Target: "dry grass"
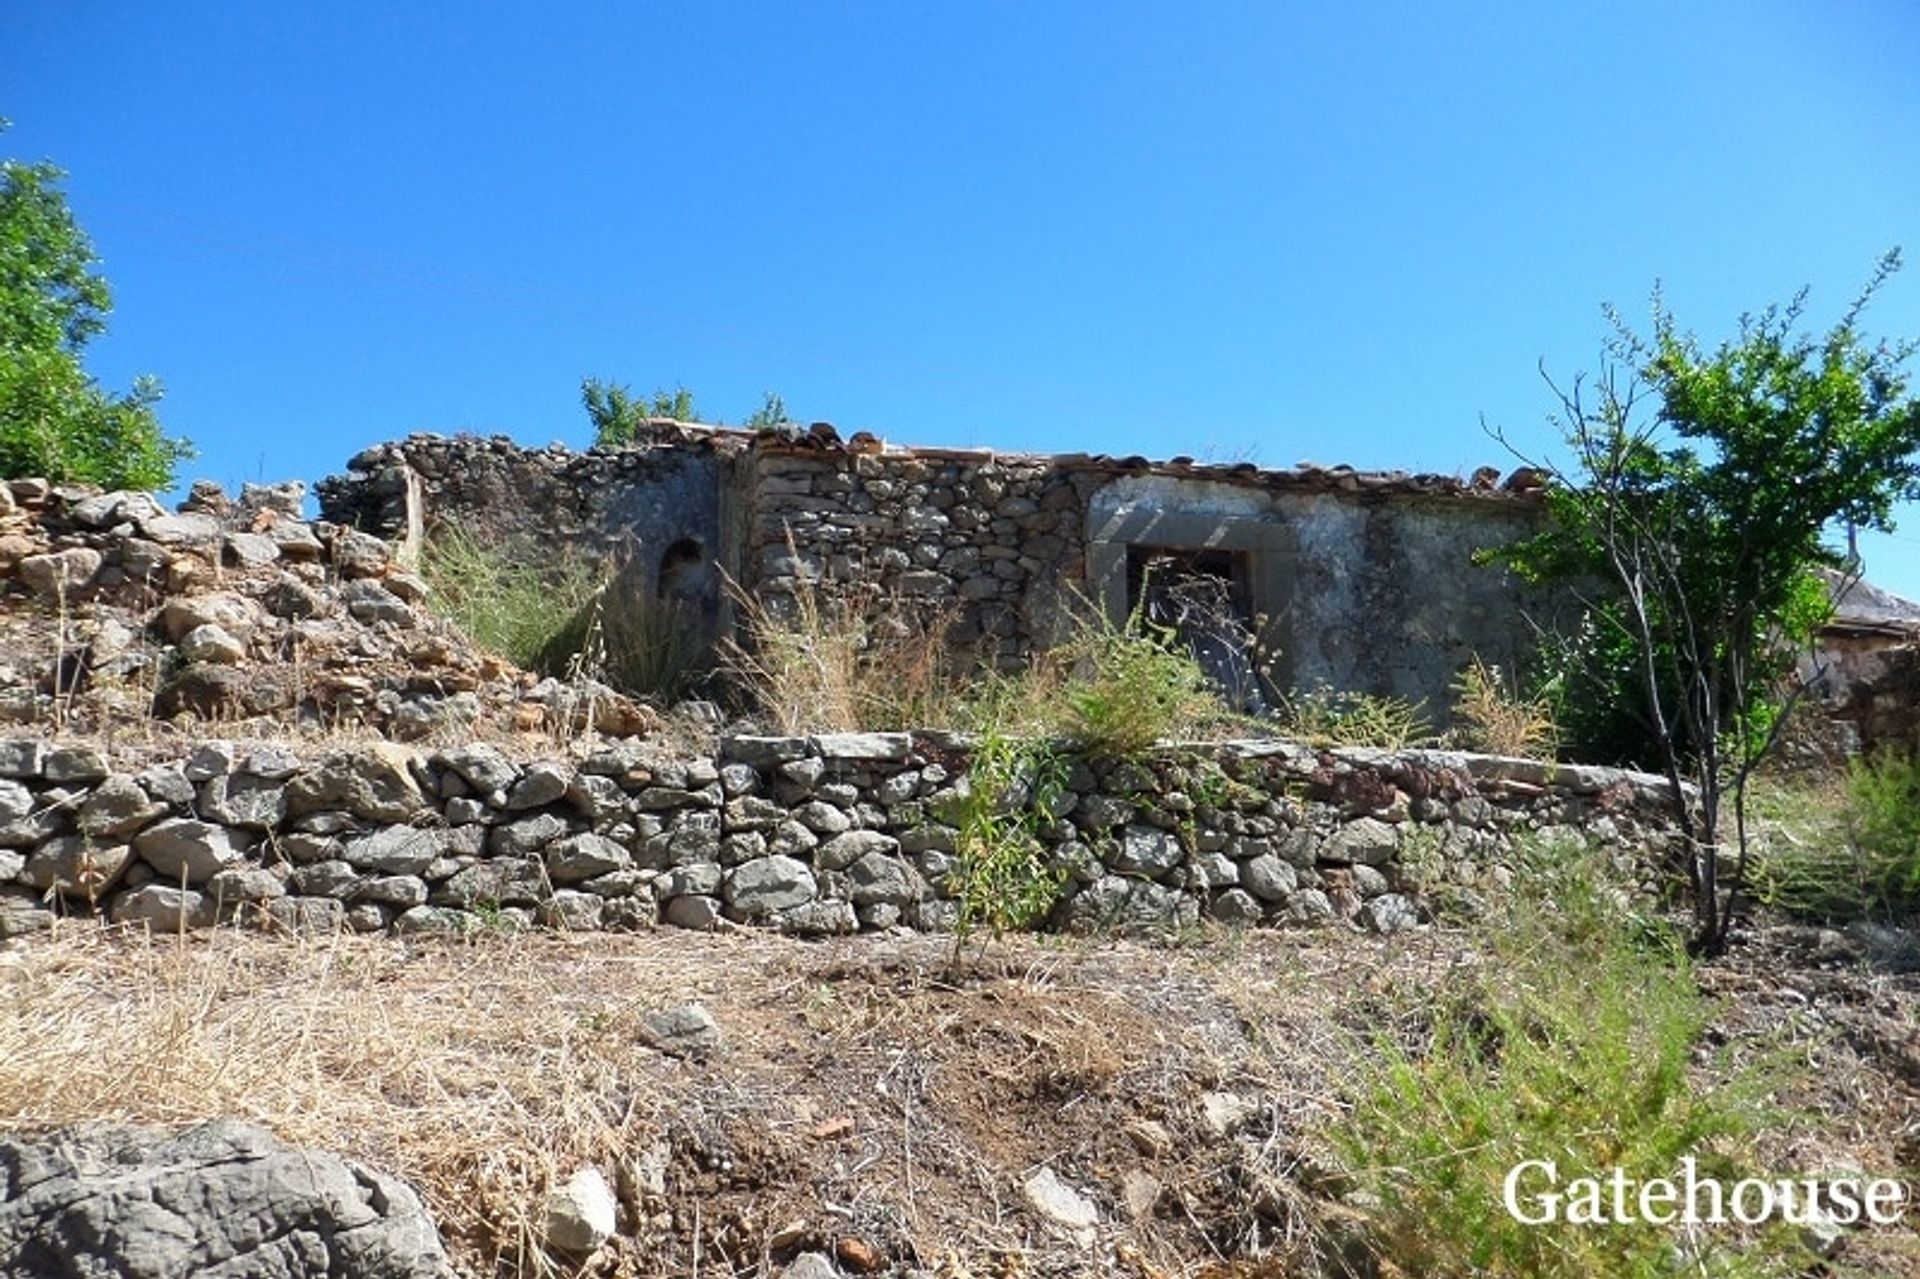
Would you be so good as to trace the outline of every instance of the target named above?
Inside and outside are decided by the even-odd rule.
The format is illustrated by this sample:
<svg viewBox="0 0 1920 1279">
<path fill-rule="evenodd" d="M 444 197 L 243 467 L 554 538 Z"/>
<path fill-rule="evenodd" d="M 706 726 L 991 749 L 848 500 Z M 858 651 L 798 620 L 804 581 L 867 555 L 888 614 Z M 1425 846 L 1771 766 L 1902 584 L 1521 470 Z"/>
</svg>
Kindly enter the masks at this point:
<svg viewBox="0 0 1920 1279">
<path fill-rule="evenodd" d="M 1116 1169 L 1144 1167 L 1169 1188 L 1163 1213 L 1129 1226 L 1120 1212 L 1113 1237 L 1172 1275 L 1196 1258 L 1272 1249 L 1305 1227 L 1237 1194 L 1250 1153 L 1197 1130 L 1200 1089 L 1259 1086 L 1292 1106 L 1325 1106 L 1317 1052 L 1311 1069 L 1251 1048 L 1240 1031 L 1246 996 L 1222 999 L 1241 952 L 1017 940 L 957 969 L 940 938 L 807 945 L 765 935 L 597 937 L 488 934 L 469 944 L 415 945 L 358 937 L 299 940 L 222 931 L 183 940 L 72 925 L 0 957 L 0 1129 L 40 1129 L 83 1120 L 180 1123 L 231 1115 L 389 1169 L 416 1185 L 472 1273 L 569 1274 L 531 1246 L 545 1188 L 587 1162 L 613 1174 L 652 1159 L 667 1170 L 663 1200 L 628 1187 L 628 1237 L 580 1274 L 762 1274 L 793 1249 L 858 1236 L 892 1257 L 971 1274 L 992 1258 L 1020 1257 L 1033 1274 L 1076 1273 L 1088 1259 L 1025 1210 L 1018 1184 L 1046 1164 L 1114 1208 Z M 728 1036 L 724 1053 L 706 1064 L 667 1059 L 636 1036 L 641 1014 L 694 999 L 709 1008 Z M 1335 1032 L 1303 978 L 1263 988 L 1259 1005 L 1322 1042 Z M 1143 1117 L 1166 1125 L 1175 1144 L 1150 1155 L 1129 1144 L 1126 1123 Z M 1299 945 L 1275 936 L 1263 944 L 1297 957 Z"/>
<path fill-rule="evenodd" d="M 410 1179 L 470 1264 L 487 1257 L 510 1274 L 564 1273 L 532 1246 L 543 1191 L 583 1163 L 612 1171 L 651 1156 L 671 1169 L 672 1203 L 635 1202 L 659 1256 L 705 1257 L 713 1273 L 756 1273 L 751 1260 L 797 1220 L 804 1238 L 854 1230 L 890 1250 L 915 1250 L 911 1239 L 947 1239 L 982 1254 L 1024 1246 L 1022 1229 L 971 1215 L 981 1199 L 1008 1196 L 1008 1180 L 1055 1156 L 1062 1133 L 1097 1136 L 1107 1093 L 1151 1055 L 1159 1073 L 1178 1058 L 1179 1031 L 1155 1031 L 1119 996 L 1064 984 L 1046 958 L 1032 970 L 934 970 L 936 948 L 921 958 L 870 956 L 853 965 L 776 937 L 566 937 L 489 935 L 472 944 L 417 947 L 375 939 L 272 939 L 227 930 L 185 940 L 73 925 L 6 957 L 0 987 L 0 1128 L 31 1130 L 84 1120 L 178 1123 L 229 1115 L 263 1124 L 290 1140 L 344 1151 Z M 729 1034 L 726 1055 L 705 1067 L 663 1057 L 636 1037 L 640 1014 L 692 999 L 707 1005 Z M 1091 1126 L 1034 1122 L 1078 1091 Z M 615 1250 L 596 1273 L 661 1273 Z M 809 1137 L 843 1114 L 854 1116 L 851 1142 Z M 816 1195 L 844 1211 L 821 1221 Z M 1129 1049 L 1116 1048 L 1115 1024 L 1127 1024 Z"/>
<path fill-rule="evenodd" d="M 609 1112 L 609 1100 L 645 1052 L 632 1037 L 631 1012 L 652 994 L 665 1000 L 676 975 L 663 963 L 648 981 L 576 981 L 563 991 L 500 978 L 522 967 L 513 951 L 537 943 L 497 938 L 486 948 L 416 950 L 343 938 L 276 942 L 227 931 L 185 941 L 108 932 L 82 924 L 13 958 L 0 1019 L 0 1040 L 13 1046 L 0 1069 L 0 1121 L 11 1127 L 40 1128 L 87 1119 L 178 1123 L 228 1114 L 264 1124 L 290 1140 L 344 1149 L 416 1180 L 448 1232 L 512 1253 L 541 1188 L 554 1171 L 582 1161 L 608 1162 L 623 1149 L 631 1117 Z M 610 958 L 584 967 L 611 979 L 624 976 L 629 966 Z"/>
<path fill-rule="evenodd" d="M 1244 730 L 1245 720 L 1228 712 L 1195 659 L 1165 631 L 1135 617 L 1118 626 L 1082 597 L 1069 638 L 1051 650 L 1033 654 L 1011 673 L 986 670 L 951 643 L 959 606 L 880 594 L 869 587 L 837 585 L 830 591 L 805 574 L 795 574 L 790 590 L 754 594 L 730 587 L 748 641 L 726 645 L 724 665 L 778 731 L 785 733 L 939 727 L 1015 736 L 1070 736 L 1094 754 L 1131 756 L 1161 739 Z"/>
<path fill-rule="evenodd" d="M 955 968 L 942 937 L 865 937 L 811 944 L 759 933 L 562 936 L 486 933 L 467 943 L 414 944 L 383 938 L 290 939 L 222 931 L 181 940 L 73 924 L 0 954 L 0 1131 L 38 1129 L 81 1120 L 180 1123 L 231 1115 L 386 1168 L 419 1188 L 469 1275 L 772 1275 L 797 1250 L 863 1240 L 892 1262 L 959 1279 L 993 1274 L 1185 1276 L 1298 1272 L 1343 1218 L 1326 1199 L 1320 1138 L 1337 1114 L 1352 1061 L 1392 1017 L 1417 1018 L 1423 999 L 1455 964 L 1474 961 L 1470 940 L 1444 933 L 1386 942 L 1333 932 L 1213 934 L 1176 948 L 1016 937 Z M 623 1238 L 581 1266 L 560 1266 L 530 1245 L 547 1185 L 589 1162 L 623 1181 Z M 1105 1220 L 1094 1254 L 1051 1230 L 1024 1205 L 1019 1185 L 1043 1165 L 1094 1198 Z M 706 1063 L 665 1058 L 639 1042 L 640 1017 L 695 999 L 714 1013 L 727 1044 Z M 1214 1090 L 1250 1098 L 1256 1107 L 1230 1137 L 1208 1129 L 1202 1098 Z M 1149 1175 L 1163 1190 L 1147 1216 L 1129 1216 L 1121 1186 L 1126 1174 Z M 1853 1156 L 1865 1167 L 1886 1167 L 1887 1122 L 1863 1126 Z M 1876 1106 L 1913 1105 L 1913 1091 L 1880 1081 Z M 645 1187 L 647 1162 L 664 1170 L 662 1194 Z M 1164 1147 L 1140 1144 L 1143 1123 L 1166 1134 Z"/>
<path fill-rule="evenodd" d="M 1548 699 L 1522 695 L 1515 681 L 1498 667 L 1475 657 L 1456 679 L 1453 688 L 1454 737 L 1463 747 L 1496 755 L 1526 758 L 1552 758 L 1559 747 L 1559 732 Z"/>
<path fill-rule="evenodd" d="M 813 579 L 797 575 L 791 592 L 755 594 L 728 584 L 748 639 L 743 643 L 723 641 L 722 665 L 782 733 L 793 734 L 955 724 L 964 719 L 965 682 L 950 649 L 949 634 L 956 620 L 953 608 L 930 608 L 922 601 L 880 597 L 871 588 L 839 587 L 830 595 Z"/>
</svg>

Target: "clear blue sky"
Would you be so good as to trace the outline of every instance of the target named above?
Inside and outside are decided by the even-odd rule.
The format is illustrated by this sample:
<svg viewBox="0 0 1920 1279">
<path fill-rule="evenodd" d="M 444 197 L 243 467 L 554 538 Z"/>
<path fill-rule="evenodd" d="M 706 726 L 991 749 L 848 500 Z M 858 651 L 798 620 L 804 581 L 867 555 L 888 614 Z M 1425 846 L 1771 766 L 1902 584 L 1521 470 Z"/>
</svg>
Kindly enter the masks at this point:
<svg viewBox="0 0 1920 1279">
<path fill-rule="evenodd" d="M 225 481 L 321 477 L 366 444 L 418 430 L 504 432 L 530 443 L 587 441 L 581 376 L 693 388 L 706 415 L 738 421 L 776 388 L 796 414 L 904 442 L 1461 470 L 1505 458 L 1481 430 L 1482 414 L 1534 449 L 1551 444 L 1538 361 L 1566 376 L 1598 362 L 1605 300 L 1641 317 L 1656 278 L 1682 321 L 1708 339 L 1730 334 L 1738 315 L 1811 285 L 1814 320 L 1837 318 L 1882 251 L 1899 243 L 1914 260 L 1869 315 L 1875 332 L 1920 336 L 1920 9 L 1907 0 L 1827 3 L 998 4 L 446 4 L 20 3 L 0 5 L 0 152 L 67 166 L 71 202 L 102 253 L 119 305 L 90 365 L 111 386 L 150 371 L 166 382 L 165 423 L 200 446 L 193 472 Z M 1870 572 L 1888 587 L 1920 597 L 1920 511 L 1895 539 L 1869 542 Z"/>
</svg>

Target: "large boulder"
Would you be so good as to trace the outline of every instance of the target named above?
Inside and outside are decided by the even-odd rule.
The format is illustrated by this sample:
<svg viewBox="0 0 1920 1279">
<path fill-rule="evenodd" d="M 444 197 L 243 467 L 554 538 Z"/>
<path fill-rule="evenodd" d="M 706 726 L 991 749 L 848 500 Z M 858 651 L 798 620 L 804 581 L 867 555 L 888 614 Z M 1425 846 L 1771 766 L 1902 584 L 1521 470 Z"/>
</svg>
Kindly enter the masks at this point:
<svg viewBox="0 0 1920 1279">
<path fill-rule="evenodd" d="M 86 1125 L 37 1137 L 0 1140 L 0 1274 L 65 1279 L 111 1274 L 127 1279 L 236 1279 L 261 1275 L 279 1279 L 436 1279 L 453 1274 L 436 1231 L 415 1193 L 406 1184 L 326 1153 L 287 1146 L 259 1128 L 233 1121 L 215 1121 L 175 1134 L 152 1128 Z"/>
</svg>

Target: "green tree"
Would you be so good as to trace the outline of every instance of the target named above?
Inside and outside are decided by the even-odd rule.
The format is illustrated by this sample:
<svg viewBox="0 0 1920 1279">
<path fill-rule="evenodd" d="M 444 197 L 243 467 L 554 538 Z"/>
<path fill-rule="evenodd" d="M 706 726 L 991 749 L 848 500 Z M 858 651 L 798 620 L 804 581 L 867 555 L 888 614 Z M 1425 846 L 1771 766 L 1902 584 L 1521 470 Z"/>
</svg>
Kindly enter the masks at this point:
<svg viewBox="0 0 1920 1279">
<path fill-rule="evenodd" d="M 582 402 L 595 429 L 595 447 L 615 447 L 631 444 L 649 419 L 662 418 L 682 422 L 698 421 L 693 395 L 686 387 L 679 387 L 672 391 L 658 390 L 650 398 L 637 396 L 625 385 L 587 376 L 581 384 Z"/>
<path fill-rule="evenodd" d="M 1555 418 L 1573 452 L 1571 472 L 1546 464 L 1551 522 L 1544 532 L 1496 555 L 1533 579 L 1572 583 L 1588 602 L 1585 645 L 1618 699 L 1638 711 L 1646 745 L 1668 780 L 1676 816 L 1689 847 L 1685 868 L 1694 901 L 1697 950 L 1721 950 L 1740 901 L 1747 845 L 1746 788 L 1754 769 L 1774 748 L 1787 714 L 1809 684 L 1794 677 L 1795 661 L 1832 607 L 1820 568 L 1859 571 L 1825 541 L 1835 526 L 1888 530 L 1895 502 L 1920 496 L 1920 402 L 1908 396 L 1905 366 L 1916 345 L 1870 341 L 1859 332 L 1860 315 L 1900 262 L 1897 249 L 1881 260 L 1868 285 L 1838 323 L 1819 337 L 1798 332 L 1807 295 L 1741 320 L 1737 337 L 1709 351 L 1679 327 L 1656 291 L 1651 336 L 1640 336 L 1609 308 L 1614 333 L 1600 377 L 1552 387 L 1563 408 Z"/>
<path fill-rule="evenodd" d="M 112 394 L 85 373 L 80 359 L 86 343 L 104 330 L 112 298 L 106 281 L 92 269 L 98 258 L 58 187 L 63 171 L 48 163 L 28 164 L 0 161 L 0 476 L 88 482 L 111 488 L 163 489 L 171 485 L 177 466 L 193 454 L 188 442 L 164 435 L 153 408 L 162 394 L 158 381 L 140 377 L 126 394 Z"/>
<path fill-rule="evenodd" d="M 762 405 L 744 420 L 743 425 L 746 429 L 763 430 L 778 427 L 788 423 L 792 420 L 782 396 L 772 391 L 766 391 L 764 395 Z"/>
</svg>

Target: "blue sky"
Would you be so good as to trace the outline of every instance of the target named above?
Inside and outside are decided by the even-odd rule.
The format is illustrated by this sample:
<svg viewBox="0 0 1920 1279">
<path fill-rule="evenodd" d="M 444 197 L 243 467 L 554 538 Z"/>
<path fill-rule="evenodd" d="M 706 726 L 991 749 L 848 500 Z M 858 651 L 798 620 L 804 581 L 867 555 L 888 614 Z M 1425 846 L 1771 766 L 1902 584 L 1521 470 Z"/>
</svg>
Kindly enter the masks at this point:
<svg viewBox="0 0 1920 1279">
<path fill-rule="evenodd" d="M 1015 4 L 495 4 L 137 5 L 72 0 L 0 6 L 0 153 L 65 165 L 71 202 L 105 260 L 118 308 L 90 366 L 110 386 L 151 371 L 168 385 L 163 419 L 202 450 L 190 471 L 227 482 L 321 477 L 366 444 L 422 429 L 586 444 L 581 377 L 693 388 L 705 415 L 739 421 L 773 388 L 797 415 L 912 443 L 1464 471 L 1506 457 L 1481 429 L 1483 415 L 1530 449 L 1552 447 L 1538 362 L 1565 376 L 1598 364 L 1607 301 L 1640 318 L 1656 279 L 1682 322 L 1710 340 L 1731 333 L 1738 316 L 1810 285 L 1813 320 L 1836 319 L 1884 249 L 1902 244 L 1915 261 L 1877 300 L 1870 330 L 1920 337 L 1920 10 L 1904 0 L 1835 3 Z M 1920 510 L 1895 537 L 1868 542 L 1870 573 L 1888 587 L 1920 597 Z"/>
</svg>

